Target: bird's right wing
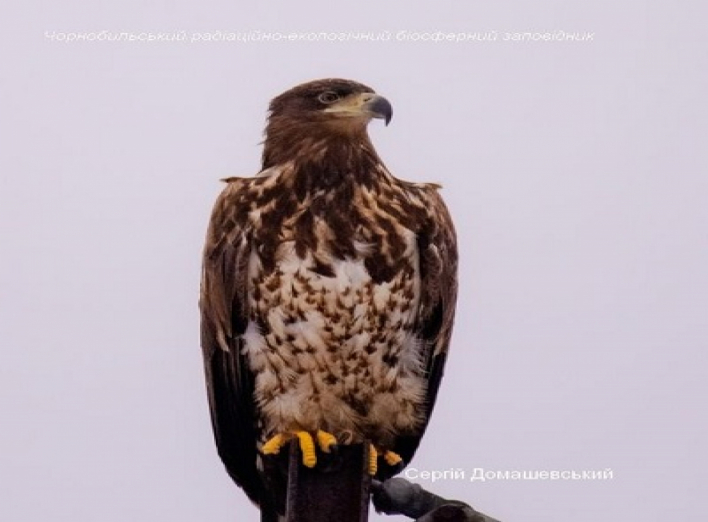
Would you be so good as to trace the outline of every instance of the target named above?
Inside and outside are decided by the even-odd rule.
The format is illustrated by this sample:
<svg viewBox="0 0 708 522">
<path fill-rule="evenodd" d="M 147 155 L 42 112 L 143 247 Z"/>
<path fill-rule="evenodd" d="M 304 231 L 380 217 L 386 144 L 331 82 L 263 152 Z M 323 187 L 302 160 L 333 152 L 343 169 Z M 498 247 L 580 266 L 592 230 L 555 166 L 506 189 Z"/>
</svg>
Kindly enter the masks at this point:
<svg viewBox="0 0 708 522">
<path fill-rule="evenodd" d="M 242 351 L 241 334 L 245 331 L 248 321 L 247 274 L 250 251 L 248 216 L 248 179 L 230 178 L 227 186 L 219 197 L 212 213 L 204 251 L 200 300 L 201 320 L 201 341 L 204 359 L 209 403 L 214 434 L 219 454 L 229 474 L 236 483 L 243 488 L 251 500 L 259 504 L 263 501 L 264 488 L 256 466 L 257 456 L 258 425 L 255 410 L 253 377 Z"/>
</svg>

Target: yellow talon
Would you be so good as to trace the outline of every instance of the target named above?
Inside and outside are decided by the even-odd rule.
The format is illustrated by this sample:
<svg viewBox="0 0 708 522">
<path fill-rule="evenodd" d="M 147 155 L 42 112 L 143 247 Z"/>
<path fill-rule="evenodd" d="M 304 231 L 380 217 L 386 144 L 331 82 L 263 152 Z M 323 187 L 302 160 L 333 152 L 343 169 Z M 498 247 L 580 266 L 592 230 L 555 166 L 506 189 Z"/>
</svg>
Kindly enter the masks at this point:
<svg viewBox="0 0 708 522">
<path fill-rule="evenodd" d="M 320 430 L 318 430 L 316 434 L 318 444 L 322 451 L 326 453 L 330 452 L 332 446 L 336 445 L 337 441 L 336 437 L 330 433 Z"/>
<path fill-rule="evenodd" d="M 378 453 L 373 444 L 369 444 L 369 474 L 372 476 L 376 475 L 377 469 L 377 465 Z"/>
<path fill-rule="evenodd" d="M 384 454 L 384 459 L 389 466 L 395 466 L 401 462 L 402 462 L 402 457 L 396 453 L 392 451 L 386 451 Z"/>
<path fill-rule="evenodd" d="M 274 454 L 278 454 L 283 446 L 285 445 L 288 439 L 282 434 L 276 434 L 263 445 L 262 449 L 262 453 L 267 455 Z"/>
<path fill-rule="evenodd" d="M 298 438 L 302 455 L 302 461 L 304 466 L 311 468 L 315 466 L 317 461 L 314 442 L 312 436 L 307 431 L 296 431 L 295 434 Z"/>
</svg>

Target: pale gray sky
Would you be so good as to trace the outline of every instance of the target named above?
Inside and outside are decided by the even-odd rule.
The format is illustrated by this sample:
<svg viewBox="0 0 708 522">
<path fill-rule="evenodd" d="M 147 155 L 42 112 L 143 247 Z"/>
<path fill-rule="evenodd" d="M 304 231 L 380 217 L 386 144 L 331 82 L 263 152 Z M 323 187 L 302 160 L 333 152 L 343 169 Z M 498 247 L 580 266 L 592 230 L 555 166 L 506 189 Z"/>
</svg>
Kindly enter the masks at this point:
<svg viewBox="0 0 708 522">
<path fill-rule="evenodd" d="M 85 1 L 29 2 L 6 7 L 2 18 L 0 216 L 2 228 L 0 286 L 0 519 L 9 522 L 217 522 L 257 520 L 256 512 L 225 474 L 213 446 L 202 376 L 197 307 L 200 254 L 206 222 L 222 176 L 256 174 L 267 101 L 279 92 L 308 79 L 337 76 L 368 83 L 391 100 L 396 115 L 388 129 L 373 121 L 371 133 L 381 155 L 398 178 L 441 182 L 459 231 L 462 259 L 459 317 L 449 366 L 431 428 L 412 466 L 421 471 L 450 470 L 613 470 L 613 480 L 420 481 L 439 494 L 466 500 L 505 522 L 704 520 L 708 425 L 706 418 L 708 325 L 708 199 L 705 16 L 697 2 L 619 0 L 578 3 L 556 0 L 529 2 L 272 2 L 241 8 L 230 2 Z M 226 32 L 390 32 L 390 41 L 151 42 L 59 41 L 44 35 L 104 31 L 119 33 Z M 396 39 L 399 33 L 497 32 L 497 41 L 429 42 Z M 506 32 L 552 32 L 595 33 L 590 41 L 503 41 Z"/>
</svg>

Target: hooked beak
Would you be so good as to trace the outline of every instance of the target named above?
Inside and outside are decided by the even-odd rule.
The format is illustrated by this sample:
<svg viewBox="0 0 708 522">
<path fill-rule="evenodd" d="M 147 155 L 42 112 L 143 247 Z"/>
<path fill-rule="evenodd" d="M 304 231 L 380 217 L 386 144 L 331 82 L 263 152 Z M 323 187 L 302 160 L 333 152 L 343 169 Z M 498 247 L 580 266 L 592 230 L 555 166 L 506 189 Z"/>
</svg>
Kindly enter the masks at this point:
<svg viewBox="0 0 708 522">
<path fill-rule="evenodd" d="M 393 112 L 392 106 L 388 100 L 382 96 L 370 92 L 350 96 L 340 101 L 325 109 L 324 112 L 331 113 L 345 117 L 359 117 L 383 119 L 386 125 L 390 122 Z"/>
<path fill-rule="evenodd" d="M 361 108 L 366 111 L 374 118 L 384 119 L 385 125 L 388 125 L 392 118 L 393 112 L 392 104 L 384 97 L 376 94 L 367 93 L 361 96 L 364 101 Z"/>
</svg>

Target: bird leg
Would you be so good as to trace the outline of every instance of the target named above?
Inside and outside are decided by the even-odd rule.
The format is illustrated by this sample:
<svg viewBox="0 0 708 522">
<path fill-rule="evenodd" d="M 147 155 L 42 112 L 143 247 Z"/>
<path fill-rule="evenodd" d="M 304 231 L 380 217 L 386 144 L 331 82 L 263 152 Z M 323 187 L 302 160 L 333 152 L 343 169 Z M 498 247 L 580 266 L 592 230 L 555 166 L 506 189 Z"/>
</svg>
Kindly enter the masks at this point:
<svg viewBox="0 0 708 522">
<path fill-rule="evenodd" d="M 333 434 L 320 430 L 318 430 L 316 434 L 317 441 L 320 448 L 324 453 L 330 453 L 333 446 L 337 445 L 337 439 Z"/>
<path fill-rule="evenodd" d="M 274 436 L 270 439 L 264 443 L 261 450 L 263 454 L 268 455 L 278 454 L 283 446 L 292 438 L 284 434 L 279 433 Z"/>
<path fill-rule="evenodd" d="M 324 453 L 330 453 L 337 444 L 337 439 L 333 434 L 318 429 L 314 437 L 310 432 L 300 430 L 287 433 L 278 433 L 264 443 L 261 450 L 264 455 L 271 455 L 278 454 L 282 448 L 293 438 L 297 438 L 302 455 L 302 465 L 312 469 L 317 463 L 316 446 Z M 378 468 L 378 458 L 382 457 L 389 466 L 397 466 L 403 461 L 399 454 L 389 450 L 377 450 L 373 444 L 369 444 L 369 454 L 368 471 L 371 476 L 376 475 Z"/>
<path fill-rule="evenodd" d="M 302 456 L 302 462 L 304 466 L 312 468 L 316 465 L 317 459 L 314 441 L 312 435 L 305 431 L 298 431 L 294 433 L 298 438 Z"/>
<path fill-rule="evenodd" d="M 371 442 L 369 445 L 369 462 L 368 471 L 370 476 L 375 476 L 378 468 L 378 452 L 374 446 Z"/>
<path fill-rule="evenodd" d="M 399 465 L 402 461 L 401 456 L 394 452 L 389 450 L 377 450 L 373 444 L 369 444 L 369 474 L 373 476 L 375 475 L 378 469 L 378 457 L 381 456 L 388 465 L 393 467 Z"/>
<path fill-rule="evenodd" d="M 392 451 L 385 451 L 383 457 L 386 462 L 390 466 L 396 466 L 402 462 L 402 457 L 396 453 Z"/>
<path fill-rule="evenodd" d="M 302 456 L 302 462 L 304 466 L 311 468 L 315 466 L 317 462 L 317 458 L 315 446 L 315 439 L 316 437 L 317 445 L 324 453 L 330 453 L 333 447 L 337 442 L 336 437 L 330 433 L 320 430 L 316 432 L 315 438 L 308 431 L 298 430 L 290 433 L 278 433 L 264 443 L 261 450 L 264 455 L 271 455 L 278 454 L 282 448 L 293 438 L 297 437 Z"/>
</svg>

